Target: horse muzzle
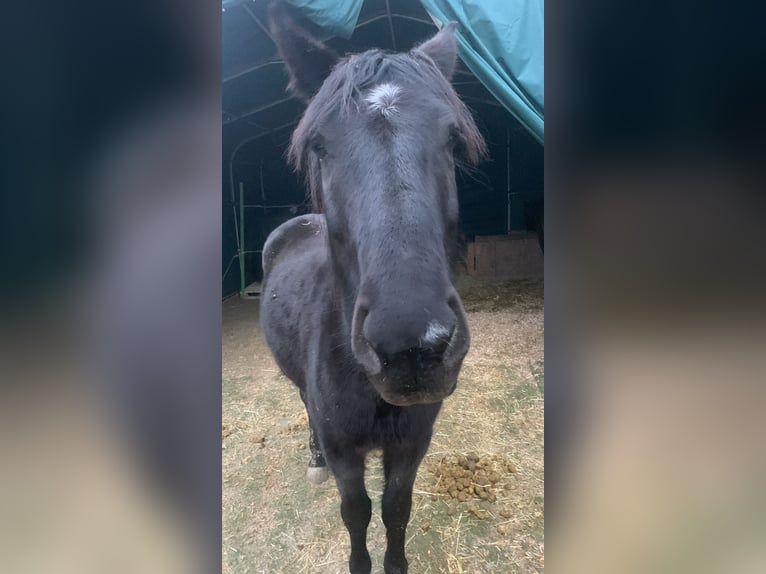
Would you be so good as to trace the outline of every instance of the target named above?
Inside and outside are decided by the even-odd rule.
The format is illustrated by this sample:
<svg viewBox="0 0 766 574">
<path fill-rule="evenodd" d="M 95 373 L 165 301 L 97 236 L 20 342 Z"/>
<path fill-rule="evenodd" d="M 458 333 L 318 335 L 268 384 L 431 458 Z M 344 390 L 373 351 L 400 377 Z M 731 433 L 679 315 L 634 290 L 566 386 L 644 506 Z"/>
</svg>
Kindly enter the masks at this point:
<svg viewBox="0 0 766 574">
<path fill-rule="evenodd" d="M 446 303 L 454 315 L 454 326 L 449 330 L 439 325 L 422 325 L 422 335 L 416 339 L 418 343 L 392 353 L 380 351 L 366 336 L 364 327 L 369 313 L 368 301 L 362 297 L 357 299 L 352 320 L 351 346 L 354 357 L 362 368 L 377 391 L 385 401 L 398 406 L 405 406 L 442 401 L 455 390 L 462 362 L 470 347 L 470 334 L 464 309 L 457 293 L 451 289 Z"/>
</svg>

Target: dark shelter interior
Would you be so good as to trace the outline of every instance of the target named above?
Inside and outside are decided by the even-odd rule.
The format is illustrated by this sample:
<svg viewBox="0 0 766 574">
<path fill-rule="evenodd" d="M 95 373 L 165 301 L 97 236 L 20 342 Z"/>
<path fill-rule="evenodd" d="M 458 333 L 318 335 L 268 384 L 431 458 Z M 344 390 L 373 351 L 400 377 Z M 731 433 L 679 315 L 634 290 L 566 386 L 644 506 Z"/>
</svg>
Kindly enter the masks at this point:
<svg viewBox="0 0 766 574">
<path fill-rule="evenodd" d="M 286 92 L 288 77 L 268 30 L 267 3 L 236 0 L 223 3 L 223 175 L 222 188 L 223 248 L 222 295 L 257 293 L 261 275 L 261 249 L 269 233 L 286 219 L 311 211 L 308 195 L 301 176 L 288 167 L 285 156 L 290 137 L 305 107 L 304 103 Z M 543 147 L 488 91 L 463 63 L 459 61 L 453 84 L 461 98 L 471 109 L 488 146 L 489 157 L 476 168 L 459 169 L 457 175 L 462 238 L 466 243 L 485 236 L 538 234 L 542 228 L 543 196 Z M 379 48 L 394 51 L 406 51 L 435 34 L 438 29 L 420 3 L 407 0 L 365 0 L 354 31 L 349 39 L 338 37 L 306 20 L 300 21 L 305 28 L 341 55 Z"/>
</svg>

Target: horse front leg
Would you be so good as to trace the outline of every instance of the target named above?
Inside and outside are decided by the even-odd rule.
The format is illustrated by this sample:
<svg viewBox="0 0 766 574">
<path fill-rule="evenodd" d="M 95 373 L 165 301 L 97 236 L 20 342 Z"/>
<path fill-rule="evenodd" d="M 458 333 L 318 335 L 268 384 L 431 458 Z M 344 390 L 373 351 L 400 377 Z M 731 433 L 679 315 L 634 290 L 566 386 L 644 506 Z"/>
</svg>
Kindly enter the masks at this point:
<svg viewBox="0 0 766 574">
<path fill-rule="evenodd" d="M 309 423 L 309 436 L 310 458 L 307 470 L 307 480 L 313 484 L 317 485 L 326 481 L 329 477 L 329 472 L 327 468 L 327 464 L 315 428 L 305 394 L 305 391 L 301 388 L 300 395 L 306 409 Z"/>
<path fill-rule="evenodd" d="M 423 444 L 416 444 L 409 446 L 394 445 L 384 447 L 384 464 L 385 484 L 382 502 L 382 518 L 386 528 L 387 542 L 384 565 L 385 574 L 406 574 L 408 570 L 408 563 L 405 556 L 405 534 L 411 511 L 413 487 L 418 467 L 428 447 L 429 440 L 425 440 Z"/>
<path fill-rule="evenodd" d="M 371 501 L 367 494 L 364 482 L 364 476 L 365 466 L 364 457 L 353 451 L 328 448 L 326 451 L 327 461 L 334 476 L 341 496 L 341 516 L 350 536 L 351 550 L 349 562 L 349 569 L 351 574 L 369 574 L 371 570 L 371 561 L 366 544 L 367 530 L 371 516 Z"/>
<path fill-rule="evenodd" d="M 326 481 L 329 477 L 329 473 L 324 455 L 320 444 L 317 439 L 317 435 L 314 429 L 314 426 L 309 419 L 309 443 L 311 455 L 307 471 L 307 479 L 313 484 L 320 484 Z"/>
</svg>

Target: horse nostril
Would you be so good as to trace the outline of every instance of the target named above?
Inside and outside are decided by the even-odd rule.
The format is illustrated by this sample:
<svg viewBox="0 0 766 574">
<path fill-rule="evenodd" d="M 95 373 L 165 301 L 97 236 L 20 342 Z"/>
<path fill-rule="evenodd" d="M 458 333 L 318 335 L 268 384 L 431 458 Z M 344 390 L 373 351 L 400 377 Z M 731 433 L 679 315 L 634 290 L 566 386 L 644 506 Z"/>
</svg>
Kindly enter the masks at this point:
<svg viewBox="0 0 766 574">
<path fill-rule="evenodd" d="M 352 329 L 351 346 L 352 352 L 357 360 L 369 374 L 374 375 L 378 374 L 382 367 L 379 355 L 364 335 L 363 329 L 366 318 L 368 314 L 368 308 L 365 301 L 357 300 L 352 320 Z"/>
<path fill-rule="evenodd" d="M 422 358 L 429 359 L 440 359 L 444 354 L 449 346 L 449 337 L 445 337 L 428 343 L 424 342 L 416 351 Z"/>
</svg>

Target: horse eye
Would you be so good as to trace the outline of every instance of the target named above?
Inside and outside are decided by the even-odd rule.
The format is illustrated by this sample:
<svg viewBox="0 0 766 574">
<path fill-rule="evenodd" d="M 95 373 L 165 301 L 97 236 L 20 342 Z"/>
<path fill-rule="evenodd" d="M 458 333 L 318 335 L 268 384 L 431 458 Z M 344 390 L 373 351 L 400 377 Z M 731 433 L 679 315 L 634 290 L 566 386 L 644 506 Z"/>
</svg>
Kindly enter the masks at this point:
<svg viewBox="0 0 766 574">
<path fill-rule="evenodd" d="M 315 139 L 310 143 L 312 152 L 316 154 L 322 160 L 327 154 L 326 149 L 322 141 L 318 139 Z"/>
<path fill-rule="evenodd" d="M 454 125 L 450 130 L 448 141 L 448 147 L 452 152 L 460 145 L 462 141 L 462 137 L 459 129 Z"/>
</svg>

